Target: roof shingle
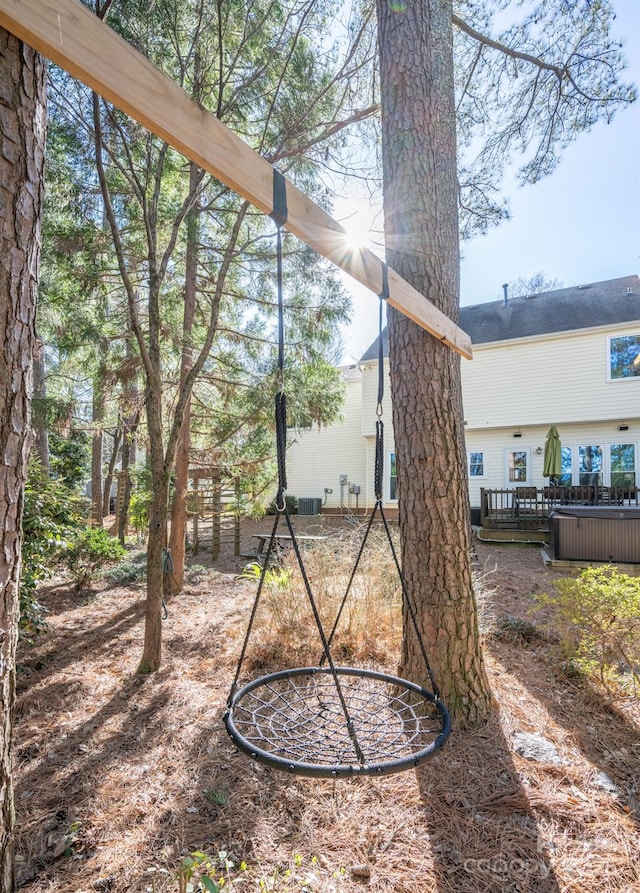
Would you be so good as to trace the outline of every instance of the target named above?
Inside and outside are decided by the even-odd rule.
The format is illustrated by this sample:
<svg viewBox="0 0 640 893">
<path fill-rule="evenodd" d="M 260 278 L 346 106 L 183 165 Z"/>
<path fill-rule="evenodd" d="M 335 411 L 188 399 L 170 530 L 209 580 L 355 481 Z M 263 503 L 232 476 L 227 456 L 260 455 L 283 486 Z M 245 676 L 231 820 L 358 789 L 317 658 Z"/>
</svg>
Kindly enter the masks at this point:
<svg viewBox="0 0 640 893">
<path fill-rule="evenodd" d="M 560 289 L 531 296 L 514 298 L 460 308 L 459 326 L 468 333 L 473 345 L 597 327 L 640 320 L 640 279 L 636 274 L 612 280 Z M 376 359 L 378 354 L 378 339 L 376 339 L 362 357 L 361 362 Z M 388 356 L 388 341 L 386 327 L 383 333 L 384 356 Z"/>
</svg>

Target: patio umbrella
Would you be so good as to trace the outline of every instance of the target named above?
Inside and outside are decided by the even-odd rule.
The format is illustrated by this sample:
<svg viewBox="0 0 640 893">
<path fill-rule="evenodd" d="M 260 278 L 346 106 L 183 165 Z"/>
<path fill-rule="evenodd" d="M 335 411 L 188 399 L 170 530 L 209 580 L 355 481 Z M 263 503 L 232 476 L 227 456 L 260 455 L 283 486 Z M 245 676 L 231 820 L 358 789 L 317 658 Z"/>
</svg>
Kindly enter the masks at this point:
<svg viewBox="0 0 640 893">
<path fill-rule="evenodd" d="M 556 427 L 552 426 L 547 433 L 544 452 L 543 477 L 556 477 L 560 476 L 562 472 L 561 453 L 561 444 L 558 431 Z"/>
</svg>

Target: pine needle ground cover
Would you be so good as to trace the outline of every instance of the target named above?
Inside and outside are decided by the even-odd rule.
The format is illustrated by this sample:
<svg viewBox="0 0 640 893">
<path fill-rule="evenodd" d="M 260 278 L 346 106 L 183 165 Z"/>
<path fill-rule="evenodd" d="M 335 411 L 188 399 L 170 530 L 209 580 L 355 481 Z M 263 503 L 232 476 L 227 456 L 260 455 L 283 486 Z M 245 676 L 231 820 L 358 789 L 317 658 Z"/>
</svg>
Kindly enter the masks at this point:
<svg viewBox="0 0 640 893">
<path fill-rule="evenodd" d="M 189 570 L 184 593 L 168 602 L 162 669 L 148 678 L 135 676 L 142 634 L 144 585 L 101 582 L 93 595 L 75 593 L 72 581 L 57 581 L 43 592 L 50 628 L 32 643 L 20 647 L 15 747 L 19 890 L 29 893 L 90 893 L 95 890 L 129 893 L 212 890 L 407 893 L 559 893 L 631 893 L 640 888 L 640 797 L 640 706 L 635 696 L 603 690 L 583 675 L 566 672 L 561 640 L 552 634 L 552 615 L 531 614 L 535 595 L 553 592 L 559 573 L 544 569 L 537 548 L 476 545 L 477 577 L 491 683 L 497 706 L 491 722 L 475 732 L 454 731 L 443 751 L 420 769 L 385 778 L 335 782 L 291 777 L 251 762 L 231 745 L 221 721 L 256 585 L 241 574 L 243 564 L 226 555 L 213 566 L 200 554 Z M 359 582 L 336 647 L 345 661 L 395 671 L 398 659 L 398 597 L 381 555 Z M 279 610 L 265 608 L 250 655 L 252 673 L 317 655 L 318 644 L 286 574 L 286 560 L 270 584 Z M 335 524 L 309 562 L 326 618 L 332 615 L 357 534 Z M 549 749 L 533 756 L 519 746 L 522 739 L 543 740 Z M 320 533 L 317 519 L 299 519 L 309 532 Z M 256 525 L 247 525 L 242 543 L 249 548 Z"/>
</svg>

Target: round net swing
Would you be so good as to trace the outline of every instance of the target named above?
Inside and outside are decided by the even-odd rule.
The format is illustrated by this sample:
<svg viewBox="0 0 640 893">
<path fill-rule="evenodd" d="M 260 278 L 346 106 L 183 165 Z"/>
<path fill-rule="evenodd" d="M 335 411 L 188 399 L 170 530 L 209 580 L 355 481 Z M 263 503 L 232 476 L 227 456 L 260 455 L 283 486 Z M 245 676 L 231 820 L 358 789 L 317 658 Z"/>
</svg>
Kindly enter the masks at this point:
<svg viewBox="0 0 640 893">
<path fill-rule="evenodd" d="M 283 381 L 284 346 L 281 227 L 286 221 L 286 191 L 284 178 L 274 169 L 274 211 L 271 215 L 277 223 L 279 374 L 280 386 L 276 398 L 275 413 L 278 468 L 278 493 L 276 499 L 276 516 L 264 561 L 256 595 L 224 717 L 225 728 L 236 746 L 255 760 L 280 770 L 308 777 L 334 777 L 384 775 L 414 768 L 437 752 L 447 740 L 451 729 L 450 717 L 440 695 L 419 631 L 416 612 L 408 594 L 382 505 L 384 447 L 381 411 L 383 391 L 382 304 L 389 295 L 386 265 L 383 269 L 383 289 L 380 296 L 378 418 L 376 423 L 375 504 L 331 632 L 326 637 L 286 504 L 286 404 Z M 365 549 L 375 516 L 379 513 L 400 580 L 403 595 L 431 685 L 431 691 L 411 681 L 371 669 L 335 666 L 331 652 L 331 645 Z M 282 517 L 286 523 L 322 647 L 322 657 L 318 666 L 283 670 L 265 675 L 239 687 L 240 675 L 270 562 L 276 551 L 277 531 Z"/>
<path fill-rule="evenodd" d="M 444 705 L 430 692 L 406 680 L 371 670 L 341 667 L 313 667 L 280 671 L 252 681 L 235 694 L 226 717 L 227 730 L 237 747 L 258 761 L 282 770 L 309 777 L 329 777 L 390 774 L 414 767 L 435 753 L 449 736 L 450 724 Z M 345 715 L 339 691 L 348 709 Z"/>
</svg>

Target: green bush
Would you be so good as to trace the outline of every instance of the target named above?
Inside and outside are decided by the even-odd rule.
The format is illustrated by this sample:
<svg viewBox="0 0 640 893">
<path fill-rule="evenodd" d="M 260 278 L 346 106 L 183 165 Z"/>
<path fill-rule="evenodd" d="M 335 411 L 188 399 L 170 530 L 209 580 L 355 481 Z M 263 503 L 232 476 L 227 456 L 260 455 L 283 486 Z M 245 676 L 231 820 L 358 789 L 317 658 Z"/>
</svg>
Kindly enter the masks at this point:
<svg viewBox="0 0 640 893">
<path fill-rule="evenodd" d="M 65 555 L 65 561 L 78 588 L 89 587 L 102 573 L 106 565 L 120 560 L 126 555 L 126 551 L 119 541 L 107 533 L 106 529 L 99 527 L 95 528 L 87 527 L 80 531 L 68 545 Z"/>
<path fill-rule="evenodd" d="M 24 497 L 22 556 L 20 587 L 21 635 L 34 635 L 44 624 L 44 610 L 36 598 L 36 590 L 39 583 L 51 577 L 67 548 L 69 540 L 81 523 L 81 498 L 61 480 L 49 478 L 38 460 L 34 458 L 30 462 Z"/>
<path fill-rule="evenodd" d="M 606 688 L 614 687 L 635 692 L 640 681 L 640 577 L 631 577 L 619 572 L 615 567 L 609 565 L 585 570 L 575 579 L 562 579 L 555 583 L 556 595 L 539 597 L 541 602 L 556 609 L 555 623 L 559 629 L 567 656 L 575 666 L 591 675 L 595 675 Z"/>
<path fill-rule="evenodd" d="M 79 490 L 82 484 L 91 474 L 91 439 L 85 431 L 73 431 L 68 437 L 64 437 L 51 430 L 49 434 L 50 464 L 52 477 L 61 478 L 70 489 Z"/>
<path fill-rule="evenodd" d="M 146 573 L 146 552 L 138 551 L 132 554 L 128 553 L 126 557 L 123 561 L 108 569 L 105 575 L 107 579 L 117 585 L 127 585 L 140 582 L 145 579 Z"/>
<path fill-rule="evenodd" d="M 148 531 L 149 517 L 149 510 L 151 506 L 153 496 L 152 489 L 152 475 L 150 466 L 148 462 L 132 470 L 131 475 L 133 487 L 129 508 L 129 520 L 139 538 Z"/>
</svg>

